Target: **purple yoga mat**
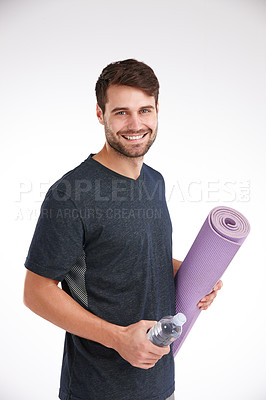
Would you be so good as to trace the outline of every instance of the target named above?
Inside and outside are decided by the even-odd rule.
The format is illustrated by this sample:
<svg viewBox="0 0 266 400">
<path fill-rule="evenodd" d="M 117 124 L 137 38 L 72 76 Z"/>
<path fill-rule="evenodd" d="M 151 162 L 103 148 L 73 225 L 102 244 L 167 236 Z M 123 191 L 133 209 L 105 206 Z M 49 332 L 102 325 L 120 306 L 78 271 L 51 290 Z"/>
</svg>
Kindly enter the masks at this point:
<svg viewBox="0 0 266 400">
<path fill-rule="evenodd" d="M 182 335 L 173 344 L 173 352 L 175 356 L 186 338 L 201 311 L 196 304 L 207 294 L 210 293 L 215 285 L 219 280 L 240 247 L 246 238 L 250 230 L 250 225 L 246 218 L 239 212 L 229 207 L 215 207 L 209 214 L 184 260 L 175 278 L 176 313 L 180 312 L 185 314 L 187 321 L 184 325 Z"/>
</svg>

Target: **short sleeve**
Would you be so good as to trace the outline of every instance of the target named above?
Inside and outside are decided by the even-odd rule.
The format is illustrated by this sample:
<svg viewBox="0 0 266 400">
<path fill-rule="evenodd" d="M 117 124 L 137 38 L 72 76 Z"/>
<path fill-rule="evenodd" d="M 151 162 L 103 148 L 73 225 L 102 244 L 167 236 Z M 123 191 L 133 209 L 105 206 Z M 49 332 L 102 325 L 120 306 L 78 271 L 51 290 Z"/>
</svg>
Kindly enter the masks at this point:
<svg viewBox="0 0 266 400">
<path fill-rule="evenodd" d="M 35 230 L 25 263 L 25 267 L 35 273 L 55 280 L 62 281 L 83 251 L 84 233 L 84 227 L 79 211 L 69 196 L 62 192 L 54 190 L 50 190 L 47 194 L 45 199 L 42 205 L 40 215 Z"/>
</svg>

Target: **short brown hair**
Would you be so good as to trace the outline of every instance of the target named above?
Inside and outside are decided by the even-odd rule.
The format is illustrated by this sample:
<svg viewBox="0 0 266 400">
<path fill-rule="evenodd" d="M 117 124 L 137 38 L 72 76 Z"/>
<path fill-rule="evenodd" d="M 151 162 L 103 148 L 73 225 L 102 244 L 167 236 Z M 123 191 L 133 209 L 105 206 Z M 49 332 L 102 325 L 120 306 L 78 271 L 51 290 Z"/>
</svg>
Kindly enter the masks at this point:
<svg viewBox="0 0 266 400">
<path fill-rule="evenodd" d="M 121 61 L 113 62 L 105 67 L 98 79 L 95 87 L 97 102 L 103 113 L 105 112 L 105 105 L 107 101 L 107 88 L 111 85 L 124 85 L 134 87 L 143 90 L 147 94 L 155 97 L 155 103 L 157 106 L 159 91 L 159 82 L 151 67 L 142 62 L 132 59 L 129 59 Z"/>
</svg>

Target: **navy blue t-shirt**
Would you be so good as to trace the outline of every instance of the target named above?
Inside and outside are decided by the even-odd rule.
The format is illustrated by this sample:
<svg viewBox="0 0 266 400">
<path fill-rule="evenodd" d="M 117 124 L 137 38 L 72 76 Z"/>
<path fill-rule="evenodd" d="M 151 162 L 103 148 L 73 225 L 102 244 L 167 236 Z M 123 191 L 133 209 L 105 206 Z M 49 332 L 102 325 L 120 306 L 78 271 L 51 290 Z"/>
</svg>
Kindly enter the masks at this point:
<svg viewBox="0 0 266 400">
<path fill-rule="evenodd" d="M 26 268 L 42 276 L 61 281 L 63 289 L 87 310 L 108 322 L 122 326 L 126 326 L 142 320 L 158 320 L 164 316 L 174 314 L 174 286 L 172 260 L 172 228 L 165 198 L 165 189 L 163 177 L 155 170 L 143 164 L 139 178 L 135 180 L 119 174 L 98 163 L 91 154 L 83 163 L 65 175 L 50 188 L 45 198 L 25 264 Z M 66 332 L 59 397 L 63 400 L 156 400 L 164 400 L 174 392 L 174 363 L 172 351 L 157 362 L 155 366 L 147 370 L 133 367 L 114 350 L 92 341 L 77 336 Z"/>
</svg>

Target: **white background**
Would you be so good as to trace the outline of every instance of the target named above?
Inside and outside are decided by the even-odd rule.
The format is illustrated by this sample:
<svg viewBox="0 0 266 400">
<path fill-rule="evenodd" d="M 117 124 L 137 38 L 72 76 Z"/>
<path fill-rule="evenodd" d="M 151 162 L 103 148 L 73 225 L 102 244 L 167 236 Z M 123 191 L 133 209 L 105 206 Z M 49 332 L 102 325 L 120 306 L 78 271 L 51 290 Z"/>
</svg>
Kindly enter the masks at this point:
<svg viewBox="0 0 266 400">
<path fill-rule="evenodd" d="M 158 139 L 146 157 L 146 162 L 163 173 L 167 186 L 167 198 L 174 229 L 174 257 L 183 259 L 210 209 L 218 205 L 225 205 L 238 209 L 249 219 L 252 231 L 223 277 L 224 286 L 212 307 L 201 315 L 176 358 L 176 399 L 181 400 L 266 400 L 265 362 L 266 354 L 265 294 L 266 280 L 265 241 L 265 140 L 266 2 L 262 0 L 150 0 L 118 1 L 63 0 L 29 1 L 2 0 L 0 4 L 0 66 L 1 192 L 1 351 L 0 400 L 52 400 L 57 398 L 63 346 L 64 332 L 30 312 L 22 303 L 24 263 L 44 194 L 53 182 L 85 159 L 90 153 L 99 151 L 104 143 L 104 133 L 96 118 L 94 87 L 101 70 L 110 62 L 134 57 L 151 65 L 161 83 Z"/>
</svg>

